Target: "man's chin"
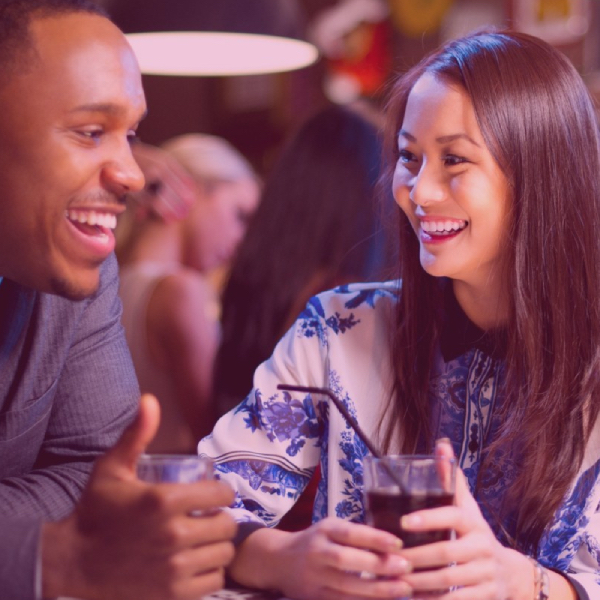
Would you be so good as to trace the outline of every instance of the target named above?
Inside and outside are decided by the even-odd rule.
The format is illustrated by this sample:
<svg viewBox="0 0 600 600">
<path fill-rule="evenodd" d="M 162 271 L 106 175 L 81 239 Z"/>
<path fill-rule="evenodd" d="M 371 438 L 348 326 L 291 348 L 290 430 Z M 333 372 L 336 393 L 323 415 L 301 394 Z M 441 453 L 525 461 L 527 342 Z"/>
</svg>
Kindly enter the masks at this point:
<svg viewBox="0 0 600 600">
<path fill-rule="evenodd" d="M 97 290 L 99 286 L 99 277 L 95 277 L 93 281 L 82 283 L 84 282 L 75 282 L 60 278 L 53 278 L 50 282 L 51 293 L 75 301 L 80 301 L 85 299 L 94 294 Z"/>
</svg>

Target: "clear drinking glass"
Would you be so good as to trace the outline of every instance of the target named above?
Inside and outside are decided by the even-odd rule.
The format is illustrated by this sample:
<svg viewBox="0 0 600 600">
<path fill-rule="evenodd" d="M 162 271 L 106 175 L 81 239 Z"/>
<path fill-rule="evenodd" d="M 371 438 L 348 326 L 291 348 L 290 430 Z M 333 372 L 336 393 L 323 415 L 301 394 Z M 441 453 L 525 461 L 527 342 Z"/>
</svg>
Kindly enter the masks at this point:
<svg viewBox="0 0 600 600">
<path fill-rule="evenodd" d="M 214 479 L 213 464 L 211 458 L 195 455 L 141 454 L 137 464 L 137 475 L 140 480 L 152 483 L 166 482 L 177 483 L 192 483 L 197 481 Z"/>
<path fill-rule="evenodd" d="M 379 458 L 371 456 L 366 457 L 364 463 L 364 493 L 366 517 L 367 524 L 394 534 L 402 539 L 404 547 L 408 548 L 434 542 L 451 539 L 452 533 L 449 529 L 423 532 L 411 532 L 403 530 L 400 523 L 401 517 L 412 512 L 424 509 L 452 505 L 454 501 L 456 470 L 455 460 L 433 455 L 398 455 Z"/>
</svg>

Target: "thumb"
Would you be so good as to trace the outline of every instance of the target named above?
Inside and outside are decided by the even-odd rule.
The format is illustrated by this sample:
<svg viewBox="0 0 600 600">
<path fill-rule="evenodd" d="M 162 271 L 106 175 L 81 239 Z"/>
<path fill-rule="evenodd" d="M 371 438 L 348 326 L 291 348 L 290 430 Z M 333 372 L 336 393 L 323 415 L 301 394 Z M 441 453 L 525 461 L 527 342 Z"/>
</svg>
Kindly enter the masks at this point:
<svg viewBox="0 0 600 600">
<path fill-rule="evenodd" d="M 479 508 L 470 491 L 469 485 L 462 470 L 455 465 L 456 473 L 455 498 L 455 504 L 458 506 L 466 506 L 479 512 Z M 450 440 L 445 438 L 436 441 L 435 452 L 436 456 L 440 456 L 455 460 L 454 452 Z"/>
<path fill-rule="evenodd" d="M 98 461 L 97 470 L 107 474 L 127 476 L 135 476 L 136 464 L 139 458 L 155 435 L 160 421 L 160 408 L 156 397 L 150 394 L 143 394 L 140 400 L 138 413 L 134 421 L 129 425 L 115 445 Z"/>
<path fill-rule="evenodd" d="M 439 478 L 443 488 L 447 492 L 456 493 L 456 461 L 451 442 L 448 438 L 437 439 L 435 446 L 435 455 L 438 459 L 436 464 Z"/>
</svg>

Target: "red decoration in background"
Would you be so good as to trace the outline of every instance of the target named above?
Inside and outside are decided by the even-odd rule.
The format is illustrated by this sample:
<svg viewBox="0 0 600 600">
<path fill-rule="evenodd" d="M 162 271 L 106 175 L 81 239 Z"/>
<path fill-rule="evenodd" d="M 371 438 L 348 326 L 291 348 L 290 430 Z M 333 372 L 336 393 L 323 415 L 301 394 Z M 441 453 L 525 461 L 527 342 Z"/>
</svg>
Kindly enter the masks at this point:
<svg viewBox="0 0 600 600">
<path fill-rule="evenodd" d="M 348 52 L 340 58 L 334 58 L 328 59 L 328 66 L 331 74 L 348 76 L 357 81 L 362 95 L 370 96 L 377 93 L 386 80 L 392 65 L 390 46 L 391 27 L 387 21 L 375 23 L 360 22 L 354 30 L 346 34 L 344 42 Z"/>
<path fill-rule="evenodd" d="M 315 20 L 312 29 L 312 37 L 324 56 L 327 68 L 327 75 L 324 85 L 326 93 L 331 100 L 341 103 L 350 102 L 361 96 L 372 96 L 378 93 L 387 79 L 392 67 L 391 40 L 392 28 L 389 19 L 389 8 L 385 0 L 343 0 L 336 5 L 320 13 Z"/>
</svg>

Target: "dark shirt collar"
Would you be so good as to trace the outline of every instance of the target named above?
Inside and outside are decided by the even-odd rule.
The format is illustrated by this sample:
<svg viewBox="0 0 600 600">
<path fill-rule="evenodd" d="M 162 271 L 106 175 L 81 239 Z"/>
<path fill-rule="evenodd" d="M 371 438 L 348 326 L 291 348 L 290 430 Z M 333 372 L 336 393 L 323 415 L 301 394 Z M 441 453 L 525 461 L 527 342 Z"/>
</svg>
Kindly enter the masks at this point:
<svg viewBox="0 0 600 600">
<path fill-rule="evenodd" d="M 440 340 L 441 351 L 445 362 L 452 360 L 475 348 L 480 350 L 493 359 L 504 359 L 506 355 L 507 337 L 505 328 L 496 329 L 488 331 L 482 330 L 469 319 L 458 303 L 453 292 L 452 282 L 449 280 L 444 283 L 444 312 Z"/>
</svg>

